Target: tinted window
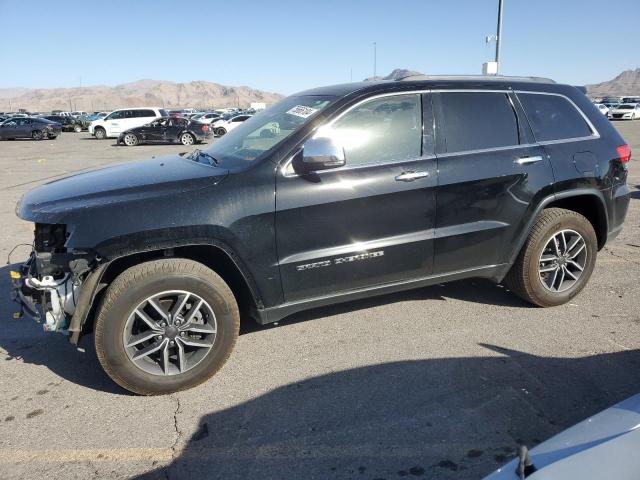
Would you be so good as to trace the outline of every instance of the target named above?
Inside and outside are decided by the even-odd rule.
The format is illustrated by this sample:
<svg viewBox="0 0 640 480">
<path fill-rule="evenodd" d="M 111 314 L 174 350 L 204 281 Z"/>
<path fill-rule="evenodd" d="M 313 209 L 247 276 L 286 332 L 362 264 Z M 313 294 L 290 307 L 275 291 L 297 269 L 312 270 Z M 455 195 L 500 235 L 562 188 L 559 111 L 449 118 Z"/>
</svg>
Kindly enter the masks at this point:
<svg viewBox="0 0 640 480">
<path fill-rule="evenodd" d="M 543 141 L 576 138 L 593 135 L 591 130 L 580 113 L 566 98 L 556 95 L 517 93 L 523 106 L 537 141 Z"/>
<path fill-rule="evenodd" d="M 124 118 L 124 111 L 114 111 L 114 112 L 109 115 L 108 115 L 107 119 L 110 120 L 112 120 Z"/>
<path fill-rule="evenodd" d="M 144 110 L 133 110 L 132 112 L 132 116 L 136 118 L 149 117 L 154 117 L 155 119 L 156 115 L 153 110 L 142 109 Z"/>
<path fill-rule="evenodd" d="M 334 138 L 345 150 L 347 165 L 355 165 L 405 160 L 420 157 L 421 153 L 422 127 L 421 98 L 419 94 L 396 95 L 370 100 L 349 111 L 332 125 L 321 128 L 318 135 Z"/>
<path fill-rule="evenodd" d="M 438 132 L 443 138 L 444 152 L 456 152 L 512 146 L 519 144 L 519 133 L 517 117 L 507 94 L 495 92 L 443 92 L 433 96 L 436 115 Z"/>
</svg>

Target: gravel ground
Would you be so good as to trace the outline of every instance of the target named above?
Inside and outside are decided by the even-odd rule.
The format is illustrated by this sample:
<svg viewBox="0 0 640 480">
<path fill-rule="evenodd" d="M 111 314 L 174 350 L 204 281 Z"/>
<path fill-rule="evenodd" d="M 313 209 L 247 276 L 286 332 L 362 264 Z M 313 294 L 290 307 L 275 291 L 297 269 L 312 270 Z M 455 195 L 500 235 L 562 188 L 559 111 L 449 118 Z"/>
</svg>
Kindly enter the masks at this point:
<svg viewBox="0 0 640 480">
<path fill-rule="evenodd" d="M 8 298 L 8 266 L 0 269 L 0 395 L 0 479 L 44 478 L 100 478 L 349 479 L 443 478 L 474 479 L 487 474 L 512 457 L 519 442 L 531 446 L 640 390 L 640 167 L 637 160 L 630 165 L 631 204 L 624 232 L 598 255 L 597 268 L 586 290 L 569 304 L 551 309 L 530 308 L 500 287 L 481 280 L 464 281 L 309 311 L 291 316 L 277 326 L 258 327 L 245 320 L 234 355 L 217 376 L 196 389 L 166 397 L 134 397 L 113 384 L 100 369 L 89 336 L 77 351 L 63 336 L 43 333 L 41 327 L 28 319 L 12 320 L 13 307 Z M 116 147 L 113 141 L 96 141 L 83 134 L 66 133 L 54 141 L 0 142 L 0 254 L 4 258 L 15 244 L 32 241 L 32 226 L 16 218 L 13 207 L 25 191 L 49 179 L 120 161 L 184 151 L 184 146 Z M 640 122 L 615 123 L 635 151 L 640 153 Z M 28 250 L 22 247 L 11 256 L 15 262 L 24 259 Z"/>
</svg>

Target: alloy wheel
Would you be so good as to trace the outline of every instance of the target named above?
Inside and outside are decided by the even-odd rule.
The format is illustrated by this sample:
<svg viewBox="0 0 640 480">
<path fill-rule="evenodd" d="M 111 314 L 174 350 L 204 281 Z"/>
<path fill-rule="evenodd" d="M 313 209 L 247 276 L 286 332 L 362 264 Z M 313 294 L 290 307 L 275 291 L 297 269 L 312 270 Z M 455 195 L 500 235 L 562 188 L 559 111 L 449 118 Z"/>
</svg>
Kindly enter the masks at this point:
<svg viewBox="0 0 640 480">
<path fill-rule="evenodd" d="M 216 339 L 217 323 L 213 311 L 207 302 L 199 296 L 191 292 L 177 290 L 162 292 L 149 297 L 139 304 L 130 315 L 125 325 L 122 339 L 127 356 L 137 367 L 148 373 L 158 375 L 178 375 L 192 369 L 205 358 L 212 348 Z"/>
<path fill-rule="evenodd" d="M 577 283 L 583 272 L 587 262 L 587 251 L 585 239 L 577 231 L 565 229 L 555 233 L 547 242 L 539 259 L 539 277 L 542 284 L 549 292 L 560 293 L 566 291 Z"/>
<path fill-rule="evenodd" d="M 124 143 L 128 146 L 134 146 L 138 143 L 137 140 L 137 139 L 134 134 L 128 133 L 130 134 L 126 134 L 124 138 Z"/>
</svg>

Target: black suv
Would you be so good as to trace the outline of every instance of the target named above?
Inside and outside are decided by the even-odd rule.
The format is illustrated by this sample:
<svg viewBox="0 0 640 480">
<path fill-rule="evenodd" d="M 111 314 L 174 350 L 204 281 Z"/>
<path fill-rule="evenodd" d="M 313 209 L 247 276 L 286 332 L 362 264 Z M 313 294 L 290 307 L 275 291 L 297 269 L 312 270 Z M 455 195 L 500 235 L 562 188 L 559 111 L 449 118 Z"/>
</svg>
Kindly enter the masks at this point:
<svg viewBox="0 0 640 480">
<path fill-rule="evenodd" d="M 229 357 L 239 332 L 240 308 L 263 325 L 307 308 L 470 277 L 482 277 L 505 283 L 513 293 L 542 308 L 563 304 L 581 291 L 594 270 L 597 252 L 621 230 L 629 202 L 626 165 L 632 153 L 622 138 L 579 89 L 543 79 L 498 77 L 426 77 L 409 81 L 357 83 L 320 88 L 293 95 L 255 116 L 203 151 L 118 165 L 52 182 L 26 193 L 16 209 L 20 218 L 35 222 L 34 249 L 28 261 L 13 275 L 15 299 L 34 317 L 44 312 L 45 330 L 66 332 L 75 344 L 83 331 L 94 330 L 97 357 L 108 374 L 122 387 L 141 394 L 167 393 L 195 386 L 213 375 Z"/>
</svg>

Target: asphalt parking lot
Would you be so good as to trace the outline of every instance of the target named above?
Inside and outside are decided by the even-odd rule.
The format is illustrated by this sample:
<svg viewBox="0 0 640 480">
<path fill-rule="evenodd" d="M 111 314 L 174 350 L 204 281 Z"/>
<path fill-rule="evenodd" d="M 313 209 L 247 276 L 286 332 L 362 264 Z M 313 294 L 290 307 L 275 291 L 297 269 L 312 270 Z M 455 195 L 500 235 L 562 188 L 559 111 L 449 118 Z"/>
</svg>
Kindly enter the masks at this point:
<svg viewBox="0 0 640 480">
<path fill-rule="evenodd" d="M 464 281 L 299 313 L 274 326 L 259 327 L 245 320 L 234 354 L 218 375 L 197 389 L 162 397 L 136 397 L 115 386 L 101 370 L 88 335 L 78 351 L 61 335 L 46 334 L 31 319 L 12 320 L 14 308 L 9 299 L 8 265 L 0 270 L 0 478 L 140 478 L 311 479 L 481 478 L 511 458 L 520 442 L 532 446 L 592 414 L 640 391 L 640 161 L 631 161 L 629 183 L 634 191 L 625 228 L 616 240 L 599 253 L 596 270 L 585 291 L 567 305 L 550 309 L 531 308 L 501 287 L 484 281 Z M 24 192 L 50 179 L 117 162 L 186 151 L 184 146 L 116 147 L 114 141 L 96 141 L 83 134 L 65 133 L 58 140 L 0 142 L 0 255 L 3 260 L 16 244 L 32 242 L 32 226 L 15 217 L 14 206 Z M 640 154 L 640 122 L 615 123 L 639 158 Z M 29 248 L 19 248 L 12 255 L 13 263 L 25 259 Z"/>
</svg>

